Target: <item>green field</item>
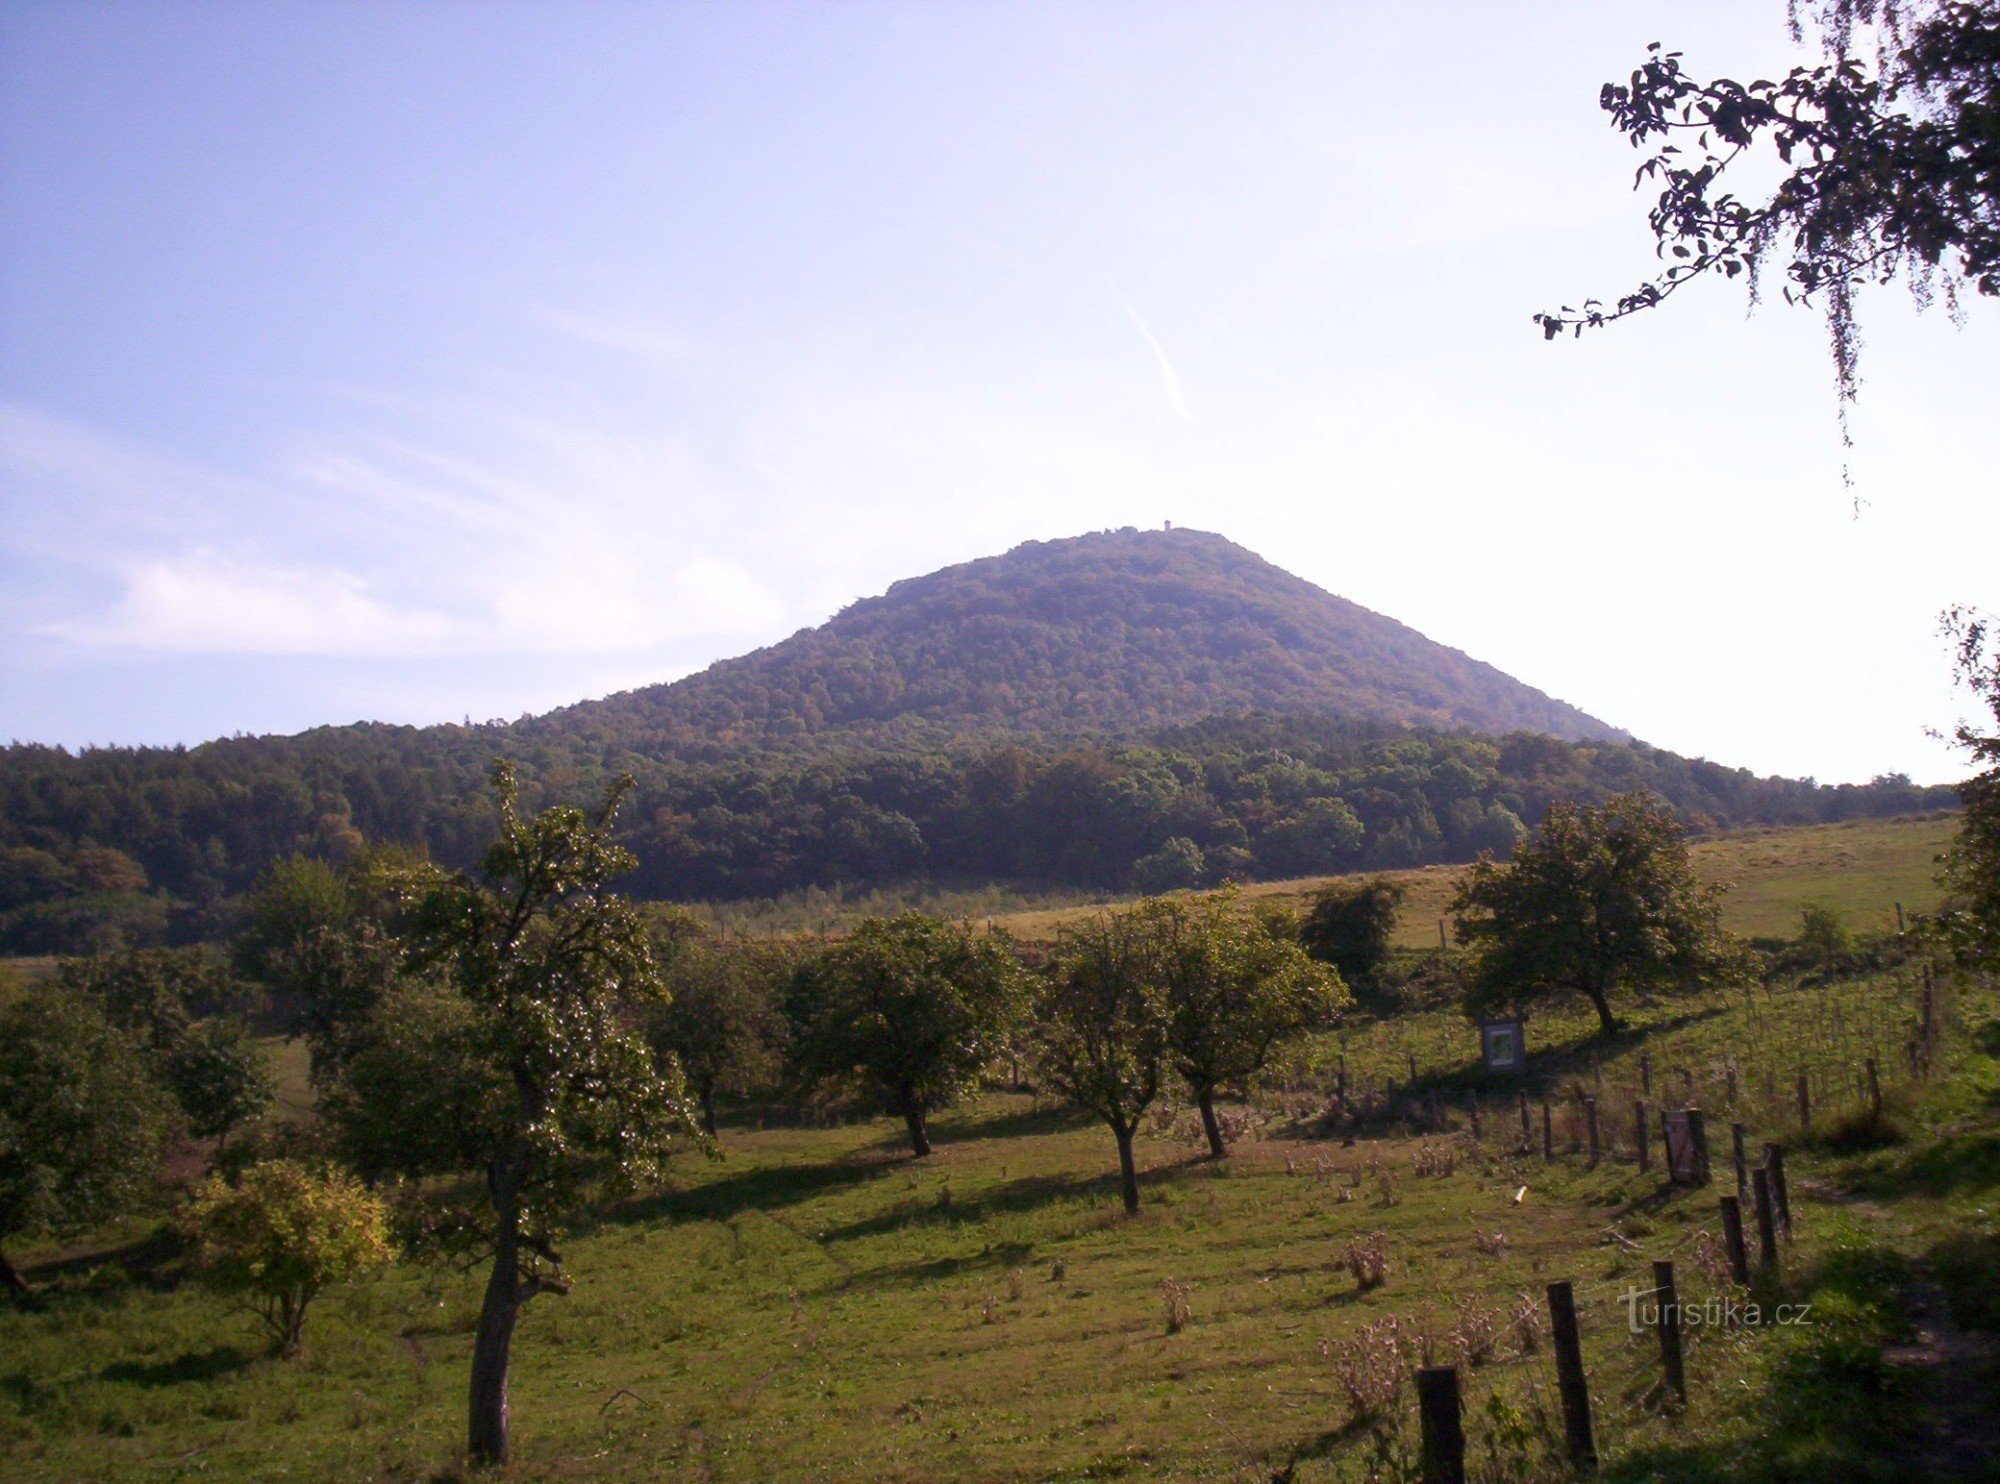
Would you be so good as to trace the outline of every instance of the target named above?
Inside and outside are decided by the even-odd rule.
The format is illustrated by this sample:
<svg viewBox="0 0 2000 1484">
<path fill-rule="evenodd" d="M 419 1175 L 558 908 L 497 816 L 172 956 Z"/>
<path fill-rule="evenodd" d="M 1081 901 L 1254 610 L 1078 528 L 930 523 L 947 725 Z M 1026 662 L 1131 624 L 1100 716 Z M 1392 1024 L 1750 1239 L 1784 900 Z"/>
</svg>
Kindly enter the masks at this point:
<svg viewBox="0 0 2000 1484">
<path fill-rule="evenodd" d="M 1809 902 L 1825 902 L 1846 912 L 1854 929 L 1874 932 L 1892 926 L 1897 902 L 1908 912 L 1928 911 L 1937 903 L 1936 862 L 1956 831 L 1956 816 L 1947 813 L 1785 828 L 1736 831 L 1692 842 L 1690 855 L 1704 880 L 1729 887 L 1722 919 L 1727 930 L 1745 936 L 1791 937 L 1798 929 L 1800 909 Z M 1466 866 L 1435 866 L 1378 874 L 1408 887 L 1397 936 L 1402 947 L 1432 947 Z M 1086 905 L 991 915 L 985 919 L 1031 942 L 1048 939 L 1060 924 L 1097 909 Z M 1339 876 L 1251 884 L 1240 889 L 1244 899 L 1302 907 L 1315 892 Z"/>
<path fill-rule="evenodd" d="M 1950 1049 L 1940 1075 L 1914 1082 L 1901 1049 L 1920 1010 L 1915 966 L 1822 986 L 1713 990 L 1639 1007 L 1615 1041 L 1591 1039 L 1589 1013 L 1544 1013 L 1529 1024 L 1533 1061 L 1518 1083 L 1483 1080 L 1465 1021 L 1449 1008 L 1345 1025 L 1236 1109 L 1245 1131 L 1226 1162 L 1200 1160 L 1190 1108 L 1169 1106 L 1141 1144 L 1145 1205 L 1131 1220 L 1119 1209 L 1108 1133 L 1028 1094 L 998 1090 L 937 1120 L 937 1154 L 913 1162 L 888 1119 L 824 1128 L 725 1126 L 720 1159 L 683 1156 L 667 1188 L 631 1203 L 565 1246 L 575 1293 L 532 1303 L 514 1349 L 515 1479 L 1240 1480 L 1389 1477 L 1376 1454 L 1413 1446 L 1408 1387 L 1390 1411 L 1401 1432 L 1356 1427 L 1341 1380 L 1364 1335 L 1402 1327 L 1401 1375 L 1425 1356 L 1462 1361 L 1473 1450 L 1491 1477 L 1550 1478 L 1556 1393 L 1545 1332 L 1526 1350 L 1513 1321 L 1558 1277 L 1575 1281 L 1602 1448 L 1611 1477 L 1738 1477 L 1743 1450 L 1789 1449 L 1804 1480 L 1865 1445 L 1892 1457 L 1932 1393 L 1896 1383 L 1771 1415 L 1772 1378 L 1848 1374 L 1881 1326 L 1838 1282 L 1898 1283 L 1903 1260 L 1929 1261 L 1974 1308 L 1995 1293 L 2000 1162 L 1991 1157 L 2000 1091 L 1986 990 L 1937 1002 Z M 15 1253 L 43 1294 L 33 1309 L 0 1311 L 0 1475 L 10 1480 L 455 1478 L 480 1274 L 412 1265 L 322 1299 L 301 1361 L 273 1359 L 252 1317 L 188 1281 L 172 1243 L 137 1225 L 85 1249 Z M 1730 1188 L 1728 1122 L 1789 1144 L 1798 1239 L 1784 1257 L 1792 1294 L 1828 1302 L 1828 1330 L 1731 1329 L 1690 1334 L 1688 1409 L 1666 1407 L 1654 1335 L 1631 1333 L 1620 1294 L 1650 1287 L 1653 1259 L 1674 1260 L 1685 1299 L 1722 1295 L 1716 1191 Z M 1947 822 L 1913 821 L 1711 841 L 1706 867 L 1738 870 L 1760 913 L 1823 897 L 1864 914 L 1885 890 L 1923 905 L 1913 861 L 1942 841 Z M 1709 1111 L 1721 1186 L 1674 1190 L 1637 1165 L 1630 1119 L 1649 1062 L 1656 1104 L 1691 1096 Z M 1799 1138 L 1795 1079 L 1807 1075 L 1816 1136 L 1854 1118 L 1866 1099 L 1858 1068 L 1872 1054 L 1904 1141 L 1874 1150 Z M 1351 1143 L 1322 1118 L 1341 1068 L 1372 1119 Z M 1343 1260 L 1351 1244 L 1380 1233 L 1387 1281 L 1363 1291 Z M 1588 1164 L 1584 1096 L 1597 1100 L 1603 1157 Z M 1542 1097 L 1551 1098 L 1554 1160 L 1539 1146 Z M 1167 1284 L 1184 1285 L 1185 1322 L 1170 1326 Z"/>
</svg>

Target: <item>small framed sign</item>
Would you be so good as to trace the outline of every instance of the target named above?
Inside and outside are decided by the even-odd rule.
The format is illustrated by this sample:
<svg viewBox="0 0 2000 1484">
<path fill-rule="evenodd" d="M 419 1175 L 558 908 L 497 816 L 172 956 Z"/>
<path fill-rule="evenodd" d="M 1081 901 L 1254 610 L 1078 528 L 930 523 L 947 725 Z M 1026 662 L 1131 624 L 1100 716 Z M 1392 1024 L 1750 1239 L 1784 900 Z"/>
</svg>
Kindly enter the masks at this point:
<svg viewBox="0 0 2000 1484">
<path fill-rule="evenodd" d="M 1481 1022 L 1482 1061 L 1487 1072 L 1519 1072 L 1525 1067 L 1525 1041 L 1523 1021 L 1519 1017 Z"/>
</svg>

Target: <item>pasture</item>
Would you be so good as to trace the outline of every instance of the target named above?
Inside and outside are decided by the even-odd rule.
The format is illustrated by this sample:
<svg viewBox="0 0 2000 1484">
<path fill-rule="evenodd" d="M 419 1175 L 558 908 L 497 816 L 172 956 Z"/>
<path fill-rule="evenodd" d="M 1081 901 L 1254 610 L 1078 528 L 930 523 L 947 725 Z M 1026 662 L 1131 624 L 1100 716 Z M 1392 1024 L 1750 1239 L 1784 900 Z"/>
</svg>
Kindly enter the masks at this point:
<svg viewBox="0 0 2000 1484">
<path fill-rule="evenodd" d="M 1408 1356 L 1480 1354 L 1466 1369 L 1470 1434 L 1544 1469 L 1555 1396 L 1539 1296 L 1552 1278 L 1576 1281 L 1603 1452 L 1614 1460 L 1747 1427 L 1734 1400 L 1785 1337 L 1744 1329 L 1691 1336 L 1689 1413 L 1679 1419 L 1661 1405 L 1654 1336 L 1630 1333 L 1620 1293 L 1648 1287 L 1651 1259 L 1675 1259 L 1687 1298 L 1722 1292 L 1714 1194 L 1730 1185 L 1724 1132 L 1716 1188 L 1675 1190 L 1638 1166 L 1615 1109 L 1648 1055 L 1662 1081 L 1688 1067 L 1719 1128 L 1722 1055 L 1792 1052 L 1801 1026 L 1831 1020 L 1890 1031 L 1911 1012 L 1910 980 L 1895 973 L 1826 988 L 1719 994 L 1650 1007 L 1613 1047 L 1544 1043 L 1523 1087 L 1556 1097 L 1555 1159 L 1520 1135 L 1515 1091 L 1475 1076 L 1463 1033 L 1402 1093 L 1420 1110 L 1436 1092 L 1449 1129 L 1382 1128 L 1351 1143 L 1321 1135 L 1325 1068 L 1237 1108 L 1245 1134 L 1225 1163 L 1200 1160 L 1184 1110 L 1168 1109 L 1143 1144 L 1145 1207 L 1132 1221 L 1119 1213 L 1107 1133 L 1027 1094 L 997 1091 L 938 1120 L 935 1156 L 910 1161 L 886 1119 L 823 1129 L 725 1127 L 720 1158 L 683 1157 L 668 1187 L 625 1204 L 566 1249 L 577 1291 L 531 1304 L 516 1347 L 517 1478 L 1228 1479 L 1364 1477 L 1382 1443 L 1353 1423 L 1345 1379 L 1364 1340 L 1393 1318 Z M 48 1294 L 35 1311 L 0 1313 L 0 1460 L 9 1479 L 452 1478 L 480 1275 L 416 1266 L 327 1296 L 313 1318 L 304 1360 L 271 1359 L 250 1318 L 186 1280 L 170 1242 L 136 1229 L 125 1246 L 92 1253 L 21 1253 Z M 1857 1243 L 1920 1245 L 1931 1222 L 1839 1200 L 1827 1174 L 1842 1159 L 1804 1145 L 1792 1157 L 1799 1232 L 1788 1270 Z M 1739 1087 L 1754 1137 L 1796 1138 L 1783 1100 L 1759 1102 L 1752 1062 Z M 1606 1148 L 1590 1168 L 1570 1092 L 1602 1086 Z M 1351 1245 L 1380 1234 L 1386 1281 L 1364 1290 L 1346 1262 Z M 1392 1023 L 1348 1038 L 1353 1077 L 1367 1036 L 1401 1034 Z M 1821 1120 L 1854 1110 L 1831 1078 Z M 1183 1286 L 1184 1319 L 1170 1325 L 1168 1283 Z M 1484 1093 L 1480 1135 L 1467 1122 L 1473 1093 Z M 1892 1103 L 1931 1096 L 1891 1081 Z"/>
</svg>

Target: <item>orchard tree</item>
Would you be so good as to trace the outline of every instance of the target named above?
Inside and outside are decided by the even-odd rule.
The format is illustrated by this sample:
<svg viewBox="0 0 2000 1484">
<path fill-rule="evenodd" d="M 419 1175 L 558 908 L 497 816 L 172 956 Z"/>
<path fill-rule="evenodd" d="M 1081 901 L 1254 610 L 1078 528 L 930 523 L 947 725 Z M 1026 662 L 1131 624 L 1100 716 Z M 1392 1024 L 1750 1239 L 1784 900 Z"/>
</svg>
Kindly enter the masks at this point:
<svg viewBox="0 0 2000 1484">
<path fill-rule="evenodd" d="M 1962 803 L 1958 835 L 1947 858 L 1948 900 L 1943 918 L 1959 951 L 1970 962 L 1988 970 L 2000 968 L 2000 652 L 1991 618 L 1960 607 L 1947 615 L 1946 629 L 1956 649 L 1957 676 L 1992 714 L 1992 731 L 1969 721 L 1957 728 L 1956 737 L 1978 770 L 1958 787 Z"/>
<path fill-rule="evenodd" d="M 178 1102 L 186 1131 L 198 1138 L 222 1140 L 262 1115 L 275 1099 L 275 1087 L 266 1057 L 241 1014 L 256 999 L 211 949 L 195 947 L 130 951 L 63 962 L 56 979 L 64 992 L 92 998 L 112 1022 L 135 1035 L 153 1058 L 156 1073 Z"/>
<path fill-rule="evenodd" d="M 1222 1088 L 1240 1084 L 1266 1068 L 1281 1047 L 1307 1033 L 1328 1026 L 1349 999 L 1338 975 L 1311 960 L 1296 941 L 1269 930 L 1265 923 L 1235 910 L 1226 896 L 1198 902 L 1151 900 L 1128 912 L 1131 927 L 1150 943 L 1164 990 L 1167 1053 L 1174 1070 L 1184 1080 L 1199 1109 L 1211 1157 L 1223 1158 L 1227 1150 L 1214 1107 Z"/>
<path fill-rule="evenodd" d="M 793 975 L 787 999 L 793 1067 L 808 1081 L 825 1082 L 859 1076 L 905 1121 L 914 1155 L 929 1155 L 928 1117 L 976 1085 L 980 1076 L 1004 1053 L 1023 1008 L 1022 976 L 1010 942 L 1002 935 L 912 912 L 888 919 L 872 918 L 801 963 Z"/>
<path fill-rule="evenodd" d="M 111 1022 L 91 999 L 45 985 L 0 1006 L 0 1245 L 22 1235 L 70 1236 L 124 1213 L 150 1192 L 157 1178 L 163 1144 L 176 1124 L 172 1095 L 160 1083 L 145 1048 L 134 1035 Z M 27 1286 L 0 1249 L 0 1284 L 23 1296 Z"/>
<path fill-rule="evenodd" d="M 701 1110 L 704 1127 L 711 1137 L 716 1133 L 715 1100 L 718 1091 L 746 1092 L 769 1080 L 779 1069 L 785 1037 L 782 982 L 789 969 L 781 954 L 765 945 L 705 936 L 681 936 L 663 956 L 663 974 L 672 998 L 648 1010 L 644 1031 L 657 1054 L 673 1056 Z"/>
<path fill-rule="evenodd" d="M 244 1296 L 272 1334 L 283 1356 L 300 1354 L 308 1307 L 325 1288 L 392 1260 L 384 1204 L 359 1181 L 338 1173 L 318 1173 L 295 1161 L 278 1159 L 250 1165 L 233 1184 L 212 1177 L 195 1195 L 181 1220 L 195 1240 L 199 1263 L 213 1286 Z"/>
<path fill-rule="evenodd" d="M 1398 910 L 1407 890 L 1402 883 L 1379 876 L 1365 881 L 1333 881 L 1316 893 L 1299 928 L 1300 941 L 1311 957 L 1334 968 L 1345 982 L 1359 991 L 1372 989 L 1389 956 Z"/>
<path fill-rule="evenodd" d="M 613 787 L 595 814 L 564 806 L 522 818 L 513 768 L 502 761 L 493 771 L 501 831 L 476 873 L 414 879 L 400 937 L 408 963 L 348 1048 L 328 1106 L 347 1152 L 367 1171 L 417 1177 L 477 1174 L 477 1195 L 441 1219 L 438 1228 L 491 1261 L 474 1341 L 469 1394 L 468 1450 L 477 1463 L 503 1462 L 509 1447 L 508 1369 L 513 1335 L 524 1303 L 541 1293 L 570 1291 L 555 1242 L 595 1189 L 628 1188 L 657 1175 L 673 1139 L 702 1137 L 674 1067 L 659 1068 L 636 1022 L 664 994 L 643 920 L 609 884 L 637 863 L 607 833 L 625 786 Z"/>
<path fill-rule="evenodd" d="M 1476 964 L 1466 998 L 1474 1014 L 1574 994 L 1590 1002 L 1606 1035 L 1617 1029 L 1611 1002 L 1623 992 L 1690 984 L 1727 969 L 1732 959 L 1719 923 L 1720 888 L 1703 885 L 1694 873 L 1680 828 L 1666 809 L 1641 794 L 1627 794 L 1595 807 L 1553 803 L 1537 835 L 1521 844 L 1507 864 L 1481 857 L 1451 906 L 1460 940 L 1476 952 Z"/>
<path fill-rule="evenodd" d="M 1793 8 L 1794 38 L 1803 40 L 1802 9 L 1818 33 L 1824 60 L 1773 81 L 1698 80 L 1683 71 L 1681 55 L 1654 45 L 1626 83 L 1606 83 L 1599 103 L 1642 156 L 1636 179 L 1660 186 L 1649 220 L 1667 269 L 1609 306 L 1593 300 L 1535 317 L 1547 337 L 1603 325 L 1650 308 L 1700 276 L 1744 277 L 1757 298 L 1760 269 L 1775 259 L 1784 267 L 1786 300 L 1820 307 L 1828 322 L 1842 428 L 1858 387 L 1855 294 L 1865 284 L 1904 281 L 1920 307 L 1938 295 L 1956 317 L 1964 290 L 2000 295 L 2000 3 L 1993 0 L 1826 0 Z M 1779 169 L 1778 184 L 1762 199 L 1744 198 L 1730 187 L 1768 152 Z"/>
<path fill-rule="evenodd" d="M 1167 1057 L 1170 1008 L 1157 938 L 1133 912 L 1103 913 L 1059 929 L 1037 1006 L 1038 1061 L 1044 1078 L 1072 1103 L 1104 1120 L 1114 1135 L 1119 1156 L 1121 1191 L 1126 1212 L 1137 1213 L 1140 1204 L 1133 1141 L 1144 1115 L 1160 1092 Z"/>
<path fill-rule="evenodd" d="M 250 897 L 247 921 L 234 946 L 239 970 L 265 986 L 288 1014 L 292 1028 L 307 1039 L 314 1081 L 322 1086 L 333 1080 L 373 1011 L 394 986 L 404 964 L 398 934 L 407 903 L 419 894 L 431 868 L 411 853 L 387 847 L 363 850 L 338 867 L 300 855 L 277 862 Z"/>
</svg>

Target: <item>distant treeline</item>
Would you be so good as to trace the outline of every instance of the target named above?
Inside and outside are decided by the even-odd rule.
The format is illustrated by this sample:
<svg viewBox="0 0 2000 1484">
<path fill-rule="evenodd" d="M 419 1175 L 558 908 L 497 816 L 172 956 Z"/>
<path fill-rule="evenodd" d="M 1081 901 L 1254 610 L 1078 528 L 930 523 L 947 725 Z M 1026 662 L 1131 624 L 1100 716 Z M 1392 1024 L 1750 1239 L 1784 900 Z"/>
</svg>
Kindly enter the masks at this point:
<svg viewBox="0 0 2000 1484">
<path fill-rule="evenodd" d="M 1226 717 L 1123 739 L 962 738 L 938 749 L 825 753 L 712 746 L 654 758 L 543 727 L 349 727 L 172 749 L 10 747 L 0 753 L 0 952 L 67 953 L 213 938 L 229 930 L 235 900 L 276 861 L 297 854 L 341 860 L 367 841 L 417 847 L 447 867 L 470 865 L 494 832 L 485 775 L 498 755 L 518 763 L 525 803 L 589 802 L 622 773 L 638 780 L 618 831 L 642 863 L 624 887 L 645 899 L 736 900 L 813 886 L 878 886 L 911 881 L 1146 889 L 1468 860 L 1482 850 L 1504 851 L 1560 797 L 1590 804 L 1640 788 L 1666 799 L 1692 830 L 1829 821 L 1955 807 L 1956 792 L 1891 775 L 1860 786 L 1763 777 L 1631 742 L 1563 742 L 1527 731 L 1497 738 L 1301 716 Z"/>
</svg>

